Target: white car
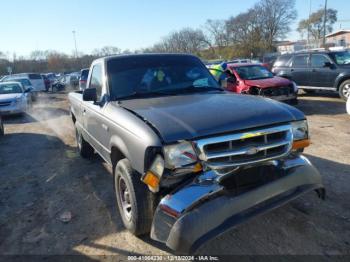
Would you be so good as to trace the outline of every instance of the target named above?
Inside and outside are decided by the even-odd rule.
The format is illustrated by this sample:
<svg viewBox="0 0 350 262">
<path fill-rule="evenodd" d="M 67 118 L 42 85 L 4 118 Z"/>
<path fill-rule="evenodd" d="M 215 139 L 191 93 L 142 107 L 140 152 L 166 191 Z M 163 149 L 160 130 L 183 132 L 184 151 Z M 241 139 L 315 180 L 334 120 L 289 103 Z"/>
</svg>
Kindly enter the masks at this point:
<svg viewBox="0 0 350 262">
<path fill-rule="evenodd" d="M 40 74 L 32 73 L 21 73 L 19 74 L 7 75 L 1 79 L 2 82 L 7 81 L 12 81 L 10 80 L 16 81 L 14 80 L 19 79 L 28 78 L 31 83 L 33 87 L 33 91 L 36 92 L 42 91 L 46 91 L 45 83 L 44 80 Z"/>
<path fill-rule="evenodd" d="M 36 99 L 38 94 L 37 93 L 39 92 L 34 92 L 34 88 L 31 83 L 29 79 L 27 78 L 16 78 L 12 80 L 6 80 L 2 82 L 17 82 L 21 83 L 25 91 L 26 89 L 28 93 L 28 99 L 30 98 L 31 101 L 35 101 Z"/>
<path fill-rule="evenodd" d="M 4 115 L 17 114 L 25 113 L 27 109 L 28 105 L 28 95 L 30 91 L 29 89 L 25 90 L 20 82 L 3 82 L 1 83 L 0 84 L 0 114 Z"/>
</svg>

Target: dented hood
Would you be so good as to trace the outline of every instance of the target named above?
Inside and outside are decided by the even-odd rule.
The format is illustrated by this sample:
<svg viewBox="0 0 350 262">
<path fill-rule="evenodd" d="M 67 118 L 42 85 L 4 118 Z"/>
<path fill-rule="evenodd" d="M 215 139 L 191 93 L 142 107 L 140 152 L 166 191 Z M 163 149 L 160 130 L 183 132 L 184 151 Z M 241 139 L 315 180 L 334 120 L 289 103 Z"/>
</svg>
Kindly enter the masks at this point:
<svg viewBox="0 0 350 262">
<path fill-rule="evenodd" d="M 151 98 L 134 99 L 121 101 L 119 105 L 133 112 L 158 130 L 158 132 L 165 143 L 170 143 L 182 140 L 188 140 L 247 129 L 254 128 L 288 122 L 305 118 L 302 112 L 293 107 L 272 100 L 254 96 L 234 94 L 225 92 L 217 93 L 203 93 L 172 96 Z"/>
</svg>

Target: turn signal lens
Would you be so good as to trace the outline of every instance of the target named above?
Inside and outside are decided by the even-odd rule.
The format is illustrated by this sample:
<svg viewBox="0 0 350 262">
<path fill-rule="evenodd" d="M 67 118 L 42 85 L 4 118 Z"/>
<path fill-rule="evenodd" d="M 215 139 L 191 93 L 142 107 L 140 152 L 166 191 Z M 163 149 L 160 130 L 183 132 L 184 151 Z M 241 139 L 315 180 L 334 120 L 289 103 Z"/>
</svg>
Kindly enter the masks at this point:
<svg viewBox="0 0 350 262">
<path fill-rule="evenodd" d="M 155 190 L 158 189 L 159 184 L 159 180 L 160 181 L 158 177 L 150 171 L 148 171 L 143 178 L 142 181 L 150 187 Z"/>
<path fill-rule="evenodd" d="M 195 173 L 202 171 L 203 169 L 202 165 L 199 163 L 198 163 L 194 166 L 193 171 Z"/>
<path fill-rule="evenodd" d="M 307 147 L 311 144 L 311 141 L 308 139 L 304 139 L 306 140 L 302 140 L 294 141 L 293 144 L 292 149 L 294 150 L 301 149 Z"/>
</svg>

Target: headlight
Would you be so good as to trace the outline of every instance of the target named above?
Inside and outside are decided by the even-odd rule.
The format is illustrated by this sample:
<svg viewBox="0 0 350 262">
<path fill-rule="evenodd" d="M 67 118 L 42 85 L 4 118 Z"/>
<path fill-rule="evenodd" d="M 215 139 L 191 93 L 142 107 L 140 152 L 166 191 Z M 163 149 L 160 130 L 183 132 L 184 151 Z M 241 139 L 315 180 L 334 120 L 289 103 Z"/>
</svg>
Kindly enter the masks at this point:
<svg viewBox="0 0 350 262">
<path fill-rule="evenodd" d="M 294 141 L 306 139 L 308 139 L 309 136 L 308 131 L 308 125 L 306 120 L 301 121 L 293 122 L 292 123 L 292 128 Z"/>
<path fill-rule="evenodd" d="M 304 120 L 302 121 L 292 122 L 293 142 L 293 147 L 292 145 L 293 150 L 301 150 L 306 147 L 310 145 L 309 134 L 308 129 L 308 125 L 306 120 Z"/>
<path fill-rule="evenodd" d="M 164 148 L 165 166 L 170 169 L 174 169 L 186 166 L 194 163 L 198 161 L 196 154 L 190 142 L 181 142 L 181 143 L 173 145 L 165 146 Z"/>
</svg>

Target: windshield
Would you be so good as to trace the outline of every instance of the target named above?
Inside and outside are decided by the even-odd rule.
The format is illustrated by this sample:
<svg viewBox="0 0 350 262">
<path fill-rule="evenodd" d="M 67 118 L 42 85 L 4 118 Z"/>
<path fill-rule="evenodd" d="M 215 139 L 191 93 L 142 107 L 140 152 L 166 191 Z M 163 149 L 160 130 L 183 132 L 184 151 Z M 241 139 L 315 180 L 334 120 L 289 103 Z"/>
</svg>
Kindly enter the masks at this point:
<svg viewBox="0 0 350 262">
<path fill-rule="evenodd" d="M 221 89 L 210 73 L 198 58 L 190 56 L 165 55 L 159 56 L 156 55 L 152 56 L 140 56 L 122 57 L 108 61 L 107 65 L 109 78 L 109 87 L 111 91 L 111 99 L 115 99 L 138 95 L 142 97 L 157 95 L 177 94 L 187 92 L 197 92 L 206 91 L 209 89 Z"/>
<path fill-rule="evenodd" d="M 23 91 L 21 87 L 17 84 L 1 84 L 0 87 L 0 94 L 7 94 L 22 93 Z"/>
<path fill-rule="evenodd" d="M 242 79 L 247 80 L 255 80 L 260 79 L 273 78 L 273 75 L 269 70 L 262 66 L 258 65 L 252 65 L 254 66 L 249 66 L 235 67 L 234 69 Z"/>
<path fill-rule="evenodd" d="M 350 64 L 350 53 L 349 51 L 345 51 L 343 52 L 337 52 L 333 54 L 334 59 L 336 63 L 337 64 L 339 65 L 343 65 Z"/>
<path fill-rule="evenodd" d="M 20 82 L 23 86 L 31 86 L 31 82 L 27 79 L 16 79 L 12 81 Z"/>
</svg>

